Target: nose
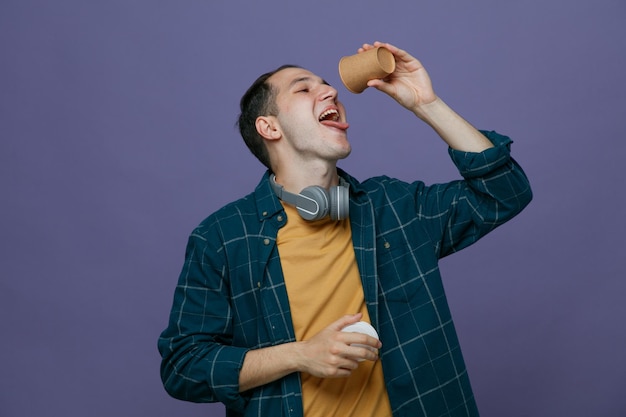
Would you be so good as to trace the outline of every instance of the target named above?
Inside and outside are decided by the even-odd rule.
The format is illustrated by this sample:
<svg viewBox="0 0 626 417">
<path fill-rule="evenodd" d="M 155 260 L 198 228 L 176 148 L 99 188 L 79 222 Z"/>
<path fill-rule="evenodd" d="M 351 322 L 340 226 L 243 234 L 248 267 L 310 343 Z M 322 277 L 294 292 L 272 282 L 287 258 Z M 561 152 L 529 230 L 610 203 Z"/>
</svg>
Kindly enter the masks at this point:
<svg viewBox="0 0 626 417">
<path fill-rule="evenodd" d="M 329 99 L 336 100 L 337 96 L 338 96 L 338 92 L 335 88 L 330 85 L 326 84 L 323 84 L 322 87 L 320 97 L 320 101 L 323 101 Z"/>
</svg>

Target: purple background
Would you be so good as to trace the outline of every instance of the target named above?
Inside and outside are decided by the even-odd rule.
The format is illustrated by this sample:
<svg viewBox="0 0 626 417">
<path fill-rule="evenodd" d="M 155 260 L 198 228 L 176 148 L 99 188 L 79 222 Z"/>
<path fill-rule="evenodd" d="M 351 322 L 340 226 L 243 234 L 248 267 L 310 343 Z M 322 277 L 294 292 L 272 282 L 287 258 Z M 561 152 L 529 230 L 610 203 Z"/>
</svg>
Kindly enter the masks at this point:
<svg viewBox="0 0 626 417">
<path fill-rule="evenodd" d="M 182 263 L 187 235 L 200 220 L 220 206 L 252 190 L 264 169 L 249 153 L 234 128 L 240 96 L 256 76 L 283 63 L 298 63 L 321 75 L 338 88 L 348 109 L 353 155 L 340 165 L 360 179 L 382 173 L 408 180 L 445 181 L 457 177 L 444 146 L 434 133 L 386 96 L 372 90 L 353 96 L 340 84 L 336 68 L 339 57 L 354 53 L 361 43 L 384 39 L 422 59 L 440 96 L 477 127 L 497 130 L 514 138 L 514 155 L 527 170 L 536 198 L 521 215 L 474 246 L 441 262 L 445 283 L 482 416 L 626 416 L 626 331 L 625 192 L 621 163 L 626 155 L 626 4 L 623 0 L 435 1 L 170 1 L 143 0 L 71 1 L 0 0 L 0 185 L 1 189 L 0 254 L 0 416 L 223 416 L 222 405 L 194 405 L 169 398 L 161 386 L 156 341 L 167 320 L 173 291 Z"/>
</svg>

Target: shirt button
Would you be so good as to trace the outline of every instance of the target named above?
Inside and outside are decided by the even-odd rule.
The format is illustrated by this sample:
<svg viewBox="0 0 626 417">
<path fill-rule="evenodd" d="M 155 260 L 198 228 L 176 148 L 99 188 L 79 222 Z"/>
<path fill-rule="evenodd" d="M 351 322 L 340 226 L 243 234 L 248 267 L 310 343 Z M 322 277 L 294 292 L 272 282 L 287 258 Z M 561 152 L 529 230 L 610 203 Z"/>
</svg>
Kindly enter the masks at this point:
<svg viewBox="0 0 626 417">
<path fill-rule="evenodd" d="M 265 244 L 263 245 L 268 245 L 270 244 L 270 240 L 267 238 L 265 238 L 263 242 Z"/>
<path fill-rule="evenodd" d="M 385 248 L 388 249 L 389 249 L 391 245 L 390 244 L 389 242 L 385 242 L 384 245 Z"/>
<path fill-rule="evenodd" d="M 283 221 L 283 217 L 282 215 L 278 215 L 277 218 L 277 220 L 281 222 Z"/>
<path fill-rule="evenodd" d="M 266 211 L 265 210 L 262 214 L 264 217 L 267 216 L 268 212 Z"/>
</svg>

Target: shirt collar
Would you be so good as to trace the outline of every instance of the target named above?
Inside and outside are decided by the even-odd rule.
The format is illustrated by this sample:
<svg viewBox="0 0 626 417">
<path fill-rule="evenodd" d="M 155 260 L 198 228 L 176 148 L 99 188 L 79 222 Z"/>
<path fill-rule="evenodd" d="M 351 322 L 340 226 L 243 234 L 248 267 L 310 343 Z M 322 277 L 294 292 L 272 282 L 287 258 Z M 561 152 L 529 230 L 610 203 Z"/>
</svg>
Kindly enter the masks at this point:
<svg viewBox="0 0 626 417">
<path fill-rule="evenodd" d="M 258 219 L 261 221 L 269 219 L 273 217 L 279 213 L 283 212 L 283 207 L 278 198 L 272 190 L 269 179 L 271 173 L 268 169 L 261 179 L 254 192 L 254 196 L 256 203 Z"/>
</svg>

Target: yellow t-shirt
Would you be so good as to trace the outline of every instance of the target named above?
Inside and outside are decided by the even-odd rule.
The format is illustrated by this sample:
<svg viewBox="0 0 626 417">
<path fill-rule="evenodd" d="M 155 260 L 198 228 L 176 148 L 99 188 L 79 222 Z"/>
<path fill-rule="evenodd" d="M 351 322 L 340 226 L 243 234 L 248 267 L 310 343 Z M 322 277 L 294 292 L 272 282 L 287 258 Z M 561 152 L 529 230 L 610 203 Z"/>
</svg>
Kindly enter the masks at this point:
<svg viewBox="0 0 626 417">
<path fill-rule="evenodd" d="M 277 238 L 278 247 L 288 295 L 293 323 L 297 340 L 307 340 L 332 323 L 347 314 L 363 313 L 363 321 L 370 322 L 364 298 L 364 294 L 352 243 L 349 219 L 337 222 L 327 218 L 312 222 L 302 219 L 294 208 L 284 203 L 288 218 L 286 226 L 280 229 Z M 348 378 L 318 378 L 302 372 L 304 417 L 381 417 L 392 416 L 383 376 L 382 366 L 380 361 L 362 361 Z"/>
</svg>

